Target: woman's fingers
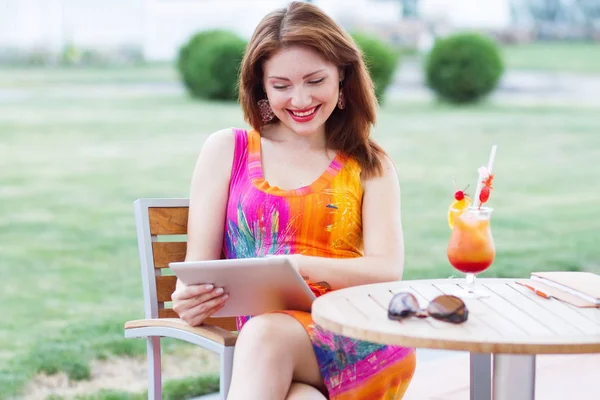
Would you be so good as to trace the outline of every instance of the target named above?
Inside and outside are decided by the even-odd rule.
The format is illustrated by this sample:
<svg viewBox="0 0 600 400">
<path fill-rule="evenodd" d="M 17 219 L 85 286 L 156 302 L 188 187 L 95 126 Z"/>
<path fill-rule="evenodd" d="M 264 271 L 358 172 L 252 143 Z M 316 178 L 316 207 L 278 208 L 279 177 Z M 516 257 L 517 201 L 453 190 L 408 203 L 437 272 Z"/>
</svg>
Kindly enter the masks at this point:
<svg viewBox="0 0 600 400">
<path fill-rule="evenodd" d="M 192 313 L 199 314 L 206 313 L 215 307 L 225 302 L 228 298 L 228 294 L 222 294 L 222 295 L 209 299 L 197 305 L 189 311 Z"/>
<path fill-rule="evenodd" d="M 200 314 L 213 307 L 214 302 L 207 305 L 202 305 L 224 294 L 223 288 L 213 288 L 209 290 L 209 286 L 212 287 L 212 285 L 193 285 L 182 289 L 173 293 L 172 297 L 173 301 L 173 310 L 178 314 L 180 318 L 189 323 L 192 321 L 197 321 Z"/>
<path fill-rule="evenodd" d="M 224 294 L 223 295 L 203 303 L 191 310 L 190 314 L 192 315 L 189 321 L 185 321 L 192 326 L 197 326 L 201 324 L 205 320 L 224 307 L 229 295 Z"/>
<path fill-rule="evenodd" d="M 213 314 L 222 309 L 225 305 L 225 303 L 222 303 L 206 312 L 199 315 L 194 319 L 189 322 L 190 326 L 198 326 L 202 324 L 206 319 L 210 318 Z"/>
<path fill-rule="evenodd" d="M 202 294 L 196 297 L 194 300 L 197 300 L 198 303 L 203 303 L 208 301 L 216 297 L 221 296 L 224 292 L 223 288 L 216 288 L 211 291 L 207 293 Z"/>
<path fill-rule="evenodd" d="M 195 285 L 183 286 L 175 290 L 172 295 L 172 300 L 175 301 L 190 299 L 196 297 L 212 292 L 215 287 L 211 284 L 203 284 L 201 285 Z"/>
</svg>

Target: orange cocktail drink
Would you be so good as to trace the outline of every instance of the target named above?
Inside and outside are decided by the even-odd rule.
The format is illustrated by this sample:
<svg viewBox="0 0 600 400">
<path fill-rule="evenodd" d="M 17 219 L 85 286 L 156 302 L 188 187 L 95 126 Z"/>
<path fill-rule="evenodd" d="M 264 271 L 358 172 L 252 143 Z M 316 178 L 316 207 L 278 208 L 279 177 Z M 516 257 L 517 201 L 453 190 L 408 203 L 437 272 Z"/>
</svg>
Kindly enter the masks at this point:
<svg viewBox="0 0 600 400">
<path fill-rule="evenodd" d="M 453 267 L 462 272 L 468 274 L 476 274 L 484 271 L 493 263 L 495 256 L 495 248 L 490 226 L 491 208 L 483 207 L 479 208 L 454 209 L 450 211 L 454 214 L 454 225 L 448 245 L 447 254 L 449 262 Z"/>
<path fill-rule="evenodd" d="M 456 190 L 453 201 L 448 210 L 448 225 L 452 231 L 447 249 L 447 256 L 450 263 L 454 268 L 466 274 L 467 287 L 454 294 L 461 297 L 479 298 L 489 296 L 488 292 L 479 288 L 475 290 L 475 280 L 476 274 L 483 272 L 493 263 L 496 254 L 494 242 L 490 227 L 490 220 L 493 209 L 482 205 L 488 202 L 493 186 L 494 174 L 491 173 L 497 145 L 493 145 L 487 168 L 482 166 L 478 170 L 478 179 L 473 201 L 466 192 L 467 187 L 463 190 Z"/>
</svg>

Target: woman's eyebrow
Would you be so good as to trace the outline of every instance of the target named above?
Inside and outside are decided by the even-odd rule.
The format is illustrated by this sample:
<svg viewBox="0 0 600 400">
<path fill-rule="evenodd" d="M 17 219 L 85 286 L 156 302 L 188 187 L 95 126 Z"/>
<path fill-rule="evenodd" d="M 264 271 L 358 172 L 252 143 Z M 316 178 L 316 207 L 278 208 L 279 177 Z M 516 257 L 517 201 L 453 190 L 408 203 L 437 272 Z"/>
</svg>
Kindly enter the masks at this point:
<svg viewBox="0 0 600 400">
<path fill-rule="evenodd" d="M 305 79 L 309 77 L 325 70 L 324 68 L 310 73 L 303 76 L 302 79 Z M 274 76 L 270 76 L 267 78 L 272 79 L 276 79 L 289 81 L 291 79 L 284 77 Z"/>
</svg>

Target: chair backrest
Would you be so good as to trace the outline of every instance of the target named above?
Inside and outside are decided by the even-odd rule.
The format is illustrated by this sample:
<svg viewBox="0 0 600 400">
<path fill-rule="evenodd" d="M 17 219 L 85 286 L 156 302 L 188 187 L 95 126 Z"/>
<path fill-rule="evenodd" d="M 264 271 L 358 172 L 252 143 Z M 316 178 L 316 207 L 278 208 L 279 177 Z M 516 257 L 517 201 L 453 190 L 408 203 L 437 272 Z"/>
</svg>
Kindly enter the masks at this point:
<svg viewBox="0 0 600 400">
<path fill-rule="evenodd" d="M 189 199 L 156 199 L 149 198 L 136 200 L 134 204 L 140 262 L 141 266 L 145 314 L 145 318 L 178 318 L 177 313 L 170 307 L 171 297 L 176 285 L 176 276 L 168 273 L 170 262 L 183 261 L 185 258 L 187 245 L 186 241 Z M 235 318 L 209 318 L 204 324 L 218 326 L 231 331 L 236 331 Z"/>
</svg>

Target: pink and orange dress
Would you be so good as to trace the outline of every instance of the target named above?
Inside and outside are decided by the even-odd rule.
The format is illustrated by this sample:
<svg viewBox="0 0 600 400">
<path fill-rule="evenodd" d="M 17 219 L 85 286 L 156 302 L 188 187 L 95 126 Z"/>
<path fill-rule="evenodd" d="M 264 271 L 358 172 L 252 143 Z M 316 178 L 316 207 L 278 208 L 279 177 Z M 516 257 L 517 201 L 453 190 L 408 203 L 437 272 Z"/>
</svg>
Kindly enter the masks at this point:
<svg viewBox="0 0 600 400">
<path fill-rule="evenodd" d="M 361 184 L 359 163 L 339 153 L 331 163 L 328 169 L 311 185 L 292 190 L 284 190 L 271 185 L 264 179 L 261 160 L 261 137 L 257 131 L 248 131 L 235 129 L 235 149 L 227 208 L 224 241 L 224 251 L 227 258 L 263 257 L 267 255 L 300 254 L 319 257 L 346 258 L 362 256 L 362 222 L 361 215 L 363 190 Z M 320 370 L 331 399 L 389 400 L 402 398 L 414 373 L 416 361 L 414 349 L 383 345 L 352 339 L 332 333 L 318 326 L 312 321 L 310 313 L 289 310 L 285 312 L 299 321 L 304 327 L 312 342 Z M 329 290 L 326 284 L 308 282 L 318 296 Z M 238 328 L 243 330 L 243 325 L 250 317 L 237 317 Z"/>
</svg>

